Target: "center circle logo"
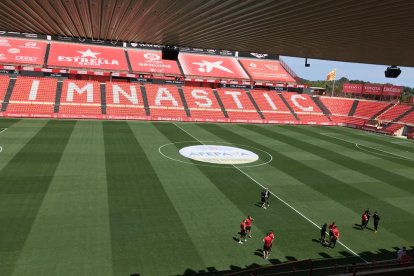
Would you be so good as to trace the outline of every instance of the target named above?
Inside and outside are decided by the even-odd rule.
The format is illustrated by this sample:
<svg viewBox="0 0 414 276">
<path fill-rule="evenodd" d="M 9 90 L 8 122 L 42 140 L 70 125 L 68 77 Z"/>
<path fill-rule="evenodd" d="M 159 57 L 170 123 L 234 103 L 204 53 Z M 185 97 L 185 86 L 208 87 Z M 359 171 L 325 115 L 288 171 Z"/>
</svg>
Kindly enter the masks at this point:
<svg viewBox="0 0 414 276">
<path fill-rule="evenodd" d="M 209 163 L 220 164 L 243 164 L 255 162 L 259 159 L 258 155 L 250 151 L 244 149 L 233 147 L 228 146 L 212 145 L 196 145 L 183 148 L 178 152 L 183 156 L 197 161 Z"/>
</svg>

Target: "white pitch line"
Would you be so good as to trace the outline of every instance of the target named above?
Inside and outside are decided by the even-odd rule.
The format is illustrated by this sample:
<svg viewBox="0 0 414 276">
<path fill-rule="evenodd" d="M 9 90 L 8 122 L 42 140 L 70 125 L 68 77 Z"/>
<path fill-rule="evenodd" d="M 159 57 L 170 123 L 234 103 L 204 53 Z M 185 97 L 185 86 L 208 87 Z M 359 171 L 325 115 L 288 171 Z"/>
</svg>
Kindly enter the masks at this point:
<svg viewBox="0 0 414 276">
<path fill-rule="evenodd" d="M 309 222 L 318 229 L 321 230 L 321 229 L 318 225 L 295 208 L 277 195 L 271 191 L 269 190 L 270 193 L 281 202 L 287 206 L 303 218 Z M 261 183 L 253 178 L 245 172 L 239 168 L 234 165 L 231 165 L 238 170 L 262 188 L 266 188 Z M 340 244 L 341 245 L 355 256 L 360 258 L 360 259 L 366 263 L 368 263 L 368 261 L 367 261 L 343 243 L 342 242 L 338 240 L 338 244 Z M 174 124 L 175 126 L 190 136 L 201 144 L 205 144 L 202 142 L 190 133 L 175 123 Z"/>
<path fill-rule="evenodd" d="M 9 128 L 3 128 L 0 132 L 0 134 L 7 130 Z M 0 152 L 4 151 L 3 150 L 2 146 L 0 146 Z"/>
<path fill-rule="evenodd" d="M 398 159 L 404 159 L 408 161 L 414 161 L 414 160 L 408 157 L 394 153 L 389 152 L 387 151 L 372 147 L 349 141 L 341 138 L 336 137 L 322 133 L 319 133 L 322 135 L 339 140 L 349 143 L 353 144 L 359 149 L 368 152 L 370 151 L 363 150 L 363 149 L 359 147 L 361 146 L 379 151 L 384 153 L 398 157 Z M 384 156 L 383 154 L 382 156 Z"/>
</svg>

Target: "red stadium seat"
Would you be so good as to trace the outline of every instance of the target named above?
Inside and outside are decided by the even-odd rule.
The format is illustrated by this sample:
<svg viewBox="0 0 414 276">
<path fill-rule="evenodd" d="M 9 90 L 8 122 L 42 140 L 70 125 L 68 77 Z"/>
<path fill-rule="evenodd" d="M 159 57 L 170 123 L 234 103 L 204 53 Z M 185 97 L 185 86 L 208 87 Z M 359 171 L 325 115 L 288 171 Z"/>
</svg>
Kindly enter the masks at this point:
<svg viewBox="0 0 414 276">
<path fill-rule="evenodd" d="M 328 108 L 332 115 L 348 116 L 349 113 L 354 102 L 354 99 L 339 98 L 327 97 L 320 97 L 321 102 Z"/>
<path fill-rule="evenodd" d="M 106 82 L 106 110 L 107 118 L 112 119 L 147 119 L 143 100 L 140 85 L 132 83 L 126 83 Z"/>
<path fill-rule="evenodd" d="M 356 117 L 366 119 L 370 119 L 379 112 L 388 106 L 389 104 L 388 102 L 384 102 L 364 101 L 360 100 L 358 104 L 355 112 L 353 116 Z"/>
<path fill-rule="evenodd" d="M 44 78 L 26 77 L 18 76 L 8 104 L 7 111 L 8 114 L 20 115 L 26 117 L 52 117 L 54 112 L 55 98 L 56 96 L 57 80 L 53 78 Z"/>
<path fill-rule="evenodd" d="M 64 80 L 63 83 L 62 93 L 60 101 L 59 112 L 59 117 L 64 118 L 102 118 L 101 98 L 100 87 L 98 82 L 94 81 L 72 80 Z"/>
<path fill-rule="evenodd" d="M 304 124 L 327 124 L 331 123 L 328 117 L 323 114 L 323 113 L 309 95 L 305 94 L 301 94 L 286 92 L 282 92 L 282 97 L 284 97 L 287 102 L 297 115 L 299 118 L 299 123 Z"/>
<path fill-rule="evenodd" d="M 145 88 L 147 97 L 150 110 L 151 119 L 158 120 L 175 120 L 184 121 L 188 120 L 177 86 L 171 85 L 157 85 L 149 84 L 144 86 Z"/>
<path fill-rule="evenodd" d="M 293 115 L 289 109 L 280 97 L 278 93 L 275 91 L 251 90 L 250 92 L 262 113 L 267 121 L 273 123 L 297 123 L 297 119 Z"/>
<path fill-rule="evenodd" d="M 377 119 L 383 121 L 391 121 L 395 119 L 411 108 L 411 106 L 405 105 L 396 105 L 394 106 L 379 116 Z"/>
<path fill-rule="evenodd" d="M 182 87 L 183 92 L 187 102 L 187 104 L 191 114 L 191 121 L 209 121 L 213 122 L 220 121 L 225 121 L 227 120 L 211 88 L 193 87 Z"/>
<path fill-rule="evenodd" d="M 414 125 L 414 113 L 412 110 L 411 112 L 400 119 L 399 118 L 398 122 Z"/>
<path fill-rule="evenodd" d="M 0 75 L 0 102 L 1 104 L 4 100 L 5 95 L 9 84 L 10 78 L 8 76 L 4 75 Z"/>
<path fill-rule="evenodd" d="M 235 122 L 241 122 L 260 121 L 261 117 L 255 108 L 253 104 L 244 90 L 236 89 L 226 89 L 222 88 L 217 90 L 218 94 L 220 98 L 229 117 L 229 119 Z"/>
</svg>

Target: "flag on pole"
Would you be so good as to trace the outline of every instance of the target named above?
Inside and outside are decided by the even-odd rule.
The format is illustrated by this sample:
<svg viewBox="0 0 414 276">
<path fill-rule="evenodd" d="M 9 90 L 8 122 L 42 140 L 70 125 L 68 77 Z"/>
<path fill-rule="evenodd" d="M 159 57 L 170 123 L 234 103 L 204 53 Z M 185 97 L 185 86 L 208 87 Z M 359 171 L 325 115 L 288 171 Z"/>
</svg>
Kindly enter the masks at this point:
<svg viewBox="0 0 414 276">
<path fill-rule="evenodd" d="M 335 80 L 336 78 L 336 67 L 335 69 L 328 73 L 326 80 L 329 81 Z"/>
</svg>

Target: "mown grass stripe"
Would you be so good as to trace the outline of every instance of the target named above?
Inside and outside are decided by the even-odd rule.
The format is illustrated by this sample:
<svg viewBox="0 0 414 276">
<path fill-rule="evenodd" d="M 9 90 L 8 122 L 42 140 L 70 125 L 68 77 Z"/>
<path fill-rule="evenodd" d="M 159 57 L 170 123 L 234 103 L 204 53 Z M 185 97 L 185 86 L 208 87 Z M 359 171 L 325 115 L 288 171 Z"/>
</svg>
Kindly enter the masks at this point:
<svg viewBox="0 0 414 276">
<path fill-rule="evenodd" d="M 368 193 L 354 188 L 347 183 L 324 173 L 275 150 L 269 147 L 257 143 L 221 126 L 209 124 L 204 124 L 199 127 L 201 127 L 219 137 L 225 140 L 243 144 L 264 149 L 273 155 L 274 159 L 270 165 L 282 171 L 291 177 L 312 188 L 327 197 L 354 211 L 358 214 L 368 206 L 374 207 L 388 217 L 389 221 L 383 220 L 381 224 L 385 227 L 390 224 L 390 227 L 386 229 L 395 234 L 408 241 L 411 239 L 411 233 L 406 230 L 414 227 L 414 222 L 411 215 L 407 212 L 392 205 Z M 240 127 L 256 131 L 269 138 L 283 142 L 290 146 L 300 148 L 300 144 L 304 141 L 298 141 L 289 137 L 289 140 L 275 132 L 266 130 L 258 126 L 252 126 L 244 125 Z M 395 227 L 395 223 L 403 224 L 406 226 L 399 228 Z M 359 216 L 355 220 L 359 220 Z"/>
<path fill-rule="evenodd" d="M 364 175 L 368 176 L 379 181 L 385 182 L 390 185 L 405 191 L 414 195 L 414 185 L 412 185 L 412 179 L 403 176 L 389 171 L 387 168 L 381 167 L 358 160 L 332 150 L 327 147 L 322 147 L 306 142 L 306 139 L 300 139 L 274 131 L 255 126 L 247 127 L 262 134 L 269 137 L 274 137 L 286 143 L 294 143 L 296 147 L 320 156 L 325 159 L 352 170 Z M 298 127 L 299 128 L 289 128 L 289 131 L 317 139 L 327 141 L 334 144 L 348 148 L 353 151 L 356 151 L 355 146 L 347 142 L 343 141 L 327 136 L 322 135 L 306 129 Z M 367 154 L 373 155 L 377 158 L 382 159 L 402 165 L 410 167 L 413 167 L 413 162 L 408 160 L 403 160 L 382 156 L 364 151 Z M 286 129 L 285 125 L 280 128 Z"/>
<path fill-rule="evenodd" d="M 0 269 L 0 275 L 11 275 L 20 252 L 28 236 L 39 209 L 61 158 L 66 145 L 74 128 L 75 122 L 71 121 L 49 121 L 13 158 L 0 172 L 0 251 L 1 266 Z"/>
<path fill-rule="evenodd" d="M 127 122 L 104 122 L 103 126 L 106 157 L 106 171 L 107 179 L 109 212 L 111 232 L 112 262 L 114 275 L 127 275 L 140 273 L 146 275 L 164 275 L 178 267 L 186 268 L 186 264 L 193 263 L 200 267 L 204 265 L 185 229 L 183 224 L 168 196 L 164 190 L 162 184 L 147 157 L 142 147 L 137 140 Z M 174 254 L 178 249 L 183 254 Z"/>
<path fill-rule="evenodd" d="M 50 185 L 42 203 L 14 270 L 13 276 L 26 275 L 112 275 L 112 270 L 110 248 L 110 238 L 105 167 L 105 157 L 103 145 L 103 139 L 102 122 L 81 120 L 76 125 L 66 146 L 63 154 Z"/>
</svg>

